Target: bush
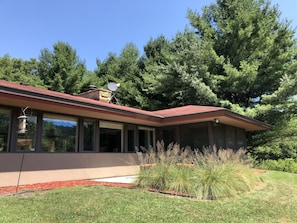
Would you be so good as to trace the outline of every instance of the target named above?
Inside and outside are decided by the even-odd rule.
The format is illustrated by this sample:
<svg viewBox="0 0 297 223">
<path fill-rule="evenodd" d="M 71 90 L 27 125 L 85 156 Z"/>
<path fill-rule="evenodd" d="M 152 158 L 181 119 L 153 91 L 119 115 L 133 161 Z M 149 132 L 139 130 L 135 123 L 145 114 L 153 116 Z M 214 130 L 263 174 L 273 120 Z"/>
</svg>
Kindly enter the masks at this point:
<svg viewBox="0 0 297 223">
<path fill-rule="evenodd" d="M 265 160 L 261 162 L 260 161 L 259 168 L 267 170 L 273 170 L 287 172 L 293 173 L 297 173 L 297 160 L 292 158 L 287 158 L 287 159 L 269 160 Z"/>
<path fill-rule="evenodd" d="M 184 149 L 180 149 L 178 145 L 171 144 L 165 151 L 164 147 L 164 143 L 157 142 L 157 152 L 151 149 L 144 154 L 142 161 L 149 161 L 157 165 L 146 168 L 142 168 L 137 179 L 136 184 L 142 187 L 155 189 L 159 191 L 166 190 L 178 194 L 186 194 L 191 196 L 195 196 L 200 199 L 217 199 L 236 195 L 236 194 L 253 190 L 261 180 L 258 174 L 250 168 L 245 151 L 241 149 L 237 151 L 227 150 L 205 149 L 202 153 L 197 150 L 193 151 L 188 148 Z M 194 164 L 193 166 L 188 164 Z"/>
</svg>

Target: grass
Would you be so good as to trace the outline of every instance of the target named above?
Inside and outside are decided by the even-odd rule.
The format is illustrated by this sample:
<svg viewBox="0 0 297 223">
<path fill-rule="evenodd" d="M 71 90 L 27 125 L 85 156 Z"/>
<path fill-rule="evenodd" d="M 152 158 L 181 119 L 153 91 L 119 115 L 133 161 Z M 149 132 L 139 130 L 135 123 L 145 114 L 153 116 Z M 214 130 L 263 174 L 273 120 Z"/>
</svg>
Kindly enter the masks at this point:
<svg viewBox="0 0 297 223">
<path fill-rule="evenodd" d="M 263 189 L 259 190 L 233 198 L 228 198 L 217 201 L 202 201 L 195 199 L 180 197 L 169 196 L 162 194 L 149 192 L 145 190 L 135 189 L 115 188 L 99 186 L 83 187 L 78 187 L 63 189 L 57 189 L 45 191 L 39 191 L 29 194 L 5 197 L 0 197 L 0 222 L 106 222 L 110 223 L 115 222 L 129 223 L 154 222 L 238 222 L 296 222 L 297 216 L 297 175 L 281 172 L 269 171 L 262 176 L 267 184 Z"/>
<path fill-rule="evenodd" d="M 164 149 L 164 143 L 158 141 L 157 150 L 149 150 L 143 154 L 142 163 L 146 164 L 151 163 L 156 164 L 148 168 L 142 168 L 137 179 L 136 184 L 141 187 L 146 188 L 151 188 L 160 191 L 169 191 L 176 194 L 186 194 L 197 197 L 198 199 L 209 200 L 221 199 L 226 197 L 235 196 L 241 193 L 251 192 L 257 185 L 263 183 L 258 174 L 250 167 L 248 158 L 245 150 L 241 149 L 236 151 L 229 149 L 225 149 L 217 150 L 216 148 L 206 149 L 201 152 L 197 150 L 193 151 L 189 149 L 180 148 L 177 144 L 172 144 L 166 149 Z M 194 166 L 185 166 L 190 164 Z"/>
</svg>

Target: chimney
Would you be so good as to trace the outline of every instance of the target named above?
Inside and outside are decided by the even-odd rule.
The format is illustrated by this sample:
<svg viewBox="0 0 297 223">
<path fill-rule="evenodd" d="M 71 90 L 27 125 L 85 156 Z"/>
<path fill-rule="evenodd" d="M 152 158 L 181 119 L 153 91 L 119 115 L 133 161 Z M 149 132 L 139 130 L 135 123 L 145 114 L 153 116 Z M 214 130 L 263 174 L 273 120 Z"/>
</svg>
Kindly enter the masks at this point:
<svg viewBox="0 0 297 223">
<path fill-rule="evenodd" d="M 108 90 L 100 88 L 96 89 L 98 88 L 94 85 L 90 85 L 89 88 L 89 90 L 78 95 L 79 96 L 86 98 L 94 99 L 95 100 L 104 102 L 109 103 L 111 99 L 112 93 L 110 90 Z"/>
</svg>

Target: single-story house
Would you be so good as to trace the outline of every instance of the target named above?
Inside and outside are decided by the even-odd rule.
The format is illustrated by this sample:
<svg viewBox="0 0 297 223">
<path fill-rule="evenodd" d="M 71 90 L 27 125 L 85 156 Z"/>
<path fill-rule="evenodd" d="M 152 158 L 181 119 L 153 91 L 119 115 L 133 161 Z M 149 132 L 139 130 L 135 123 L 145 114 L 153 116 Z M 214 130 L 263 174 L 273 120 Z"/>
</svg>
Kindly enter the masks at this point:
<svg viewBox="0 0 297 223">
<path fill-rule="evenodd" d="M 268 124 L 234 113 L 222 107 L 200 106 L 192 105 L 156 111 L 147 111 L 109 103 L 111 92 L 103 89 L 92 89 L 80 95 L 71 95 L 38 88 L 22 84 L 18 84 L 0 80 L 0 186 L 9 186 L 18 184 L 27 184 L 52 181 L 98 178 L 136 174 L 139 169 L 138 159 L 134 148 L 155 146 L 157 140 L 164 140 L 165 144 L 172 142 L 185 146 L 190 146 L 194 148 L 201 148 L 205 146 L 213 146 L 236 149 L 242 147 L 246 147 L 246 132 L 270 129 Z"/>
</svg>

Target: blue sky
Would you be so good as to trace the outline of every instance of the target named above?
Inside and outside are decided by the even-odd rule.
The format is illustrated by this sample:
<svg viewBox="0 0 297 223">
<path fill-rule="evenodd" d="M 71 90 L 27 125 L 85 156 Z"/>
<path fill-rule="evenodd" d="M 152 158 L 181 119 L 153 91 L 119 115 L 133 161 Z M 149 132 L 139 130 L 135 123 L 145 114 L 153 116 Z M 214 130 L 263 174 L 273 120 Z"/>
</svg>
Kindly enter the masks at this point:
<svg viewBox="0 0 297 223">
<path fill-rule="evenodd" d="M 88 71 L 96 69 L 96 57 L 102 61 L 107 57 L 109 52 L 119 54 L 126 44 L 131 42 L 134 43 L 142 54 L 143 48 L 150 38 L 155 38 L 162 34 L 169 40 L 173 38 L 178 31 L 183 31 L 186 26 L 190 27 L 188 19 L 186 18 L 187 10 L 190 9 L 200 12 L 201 8 L 208 5 L 216 0 L 124 0 L 108 0 L 104 1 L 96 0 L 0 0 L 0 20 L 1 24 L 0 39 L 0 57 L 8 54 L 13 58 L 21 58 L 25 60 L 32 58 L 38 58 L 42 49 L 47 48 L 51 50 L 54 43 L 61 41 L 69 43 L 77 52 L 78 56 L 86 63 Z M 282 18 L 286 18 L 292 21 L 292 28 L 297 27 L 297 15 L 294 11 L 297 7 L 297 0 L 272 0 L 272 4 L 279 4 L 279 8 L 282 13 Z"/>
</svg>

